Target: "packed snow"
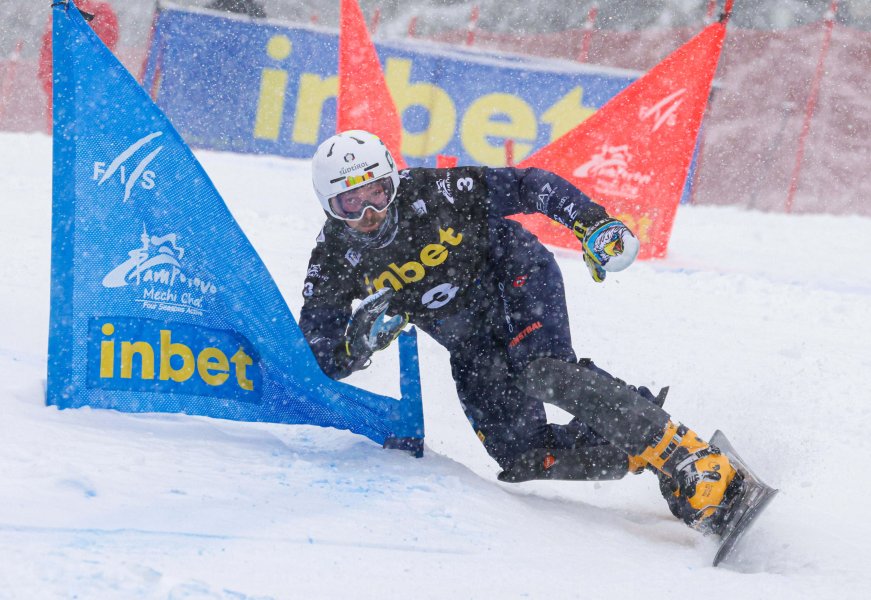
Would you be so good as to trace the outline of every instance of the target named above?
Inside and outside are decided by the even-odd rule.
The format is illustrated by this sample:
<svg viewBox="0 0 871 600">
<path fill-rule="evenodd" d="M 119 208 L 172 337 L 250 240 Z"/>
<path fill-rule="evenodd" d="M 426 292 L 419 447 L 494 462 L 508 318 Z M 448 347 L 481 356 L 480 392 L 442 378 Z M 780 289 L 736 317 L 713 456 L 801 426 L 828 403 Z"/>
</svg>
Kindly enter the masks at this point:
<svg viewBox="0 0 871 600">
<path fill-rule="evenodd" d="M 717 569 L 710 566 L 717 544 L 671 518 L 651 473 L 603 483 L 537 482 L 504 485 L 462 414 L 451 380 L 446 352 L 422 334 L 421 355 L 427 439 L 424 459 L 385 449 L 349 432 L 315 427 L 241 423 L 177 415 L 135 415 L 88 409 L 59 411 L 44 405 L 49 306 L 51 141 L 47 136 L 0 133 L 0 239 L 5 257 L 0 322 L 0 598 L 604 598 L 673 597 L 796 599 L 868 597 L 871 523 L 864 513 L 871 489 L 863 464 L 869 455 L 871 344 L 871 218 L 769 214 L 722 207 L 680 207 L 667 260 L 640 263 L 595 285 L 575 252 L 556 251 L 566 281 L 575 348 L 609 371 L 636 384 L 672 387 L 665 408 L 706 437 L 720 427 L 758 474 L 782 491 L 730 561 Z M 298 316 L 308 255 L 324 218 L 310 188 L 308 161 L 200 152 L 201 161 Z M 366 388 L 396 394 L 399 361 L 392 348 L 349 381 Z"/>
</svg>

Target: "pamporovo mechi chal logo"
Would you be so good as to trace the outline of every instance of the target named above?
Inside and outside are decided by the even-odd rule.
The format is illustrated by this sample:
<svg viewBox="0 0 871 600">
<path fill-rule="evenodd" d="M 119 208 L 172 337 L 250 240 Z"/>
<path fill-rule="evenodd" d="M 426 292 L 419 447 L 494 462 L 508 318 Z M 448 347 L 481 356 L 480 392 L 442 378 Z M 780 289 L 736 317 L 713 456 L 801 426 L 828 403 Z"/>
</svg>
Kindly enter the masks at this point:
<svg viewBox="0 0 871 600">
<path fill-rule="evenodd" d="M 143 223 L 143 231 L 139 239 L 140 245 L 128 252 L 129 258 L 109 272 L 102 281 L 103 287 L 112 288 L 132 286 L 141 291 L 141 297 L 136 299 L 145 309 L 185 313 L 201 317 L 207 309 L 207 301 L 217 293 L 217 287 L 212 281 L 198 276 L 191 277 L 183 272 L 182 263 L 185 253 L 184 248 L 178 245 L 178 237 L 174 232 L 161 236 L 150 235 Z"/>
</svg>

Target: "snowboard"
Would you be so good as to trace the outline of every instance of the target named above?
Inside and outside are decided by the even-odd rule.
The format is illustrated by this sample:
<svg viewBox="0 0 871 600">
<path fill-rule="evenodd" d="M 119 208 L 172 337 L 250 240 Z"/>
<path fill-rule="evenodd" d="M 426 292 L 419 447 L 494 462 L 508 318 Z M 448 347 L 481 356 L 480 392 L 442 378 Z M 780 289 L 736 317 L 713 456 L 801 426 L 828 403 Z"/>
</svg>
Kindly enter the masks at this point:
<svg viewBox="0 0 871 600">
<path fill-rule="evenodd" d="M 744 486 L 740 494 L 733 502 L 720 531 L 720 545 L 713 561 L 713 566 L 717 566 L 733 552 L 741 538 L 765 509 L 777 493 L 777 489 L 772 488 L 760 480 L 739 456 L 723 432 L 717 430 L 710 440 L 710 444 L 717 447 L 727 456 L 734 467 L 744 478 Z"/>
</svg>

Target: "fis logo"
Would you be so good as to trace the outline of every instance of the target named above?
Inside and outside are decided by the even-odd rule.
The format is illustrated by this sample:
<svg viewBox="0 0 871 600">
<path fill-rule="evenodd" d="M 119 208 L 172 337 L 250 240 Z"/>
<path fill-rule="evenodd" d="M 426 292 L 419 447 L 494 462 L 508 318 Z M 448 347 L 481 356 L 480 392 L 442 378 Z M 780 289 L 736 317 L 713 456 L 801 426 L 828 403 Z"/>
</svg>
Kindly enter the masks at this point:
<svg viewBox="0 0 871 600">
<path fill-rule="evenodd" d="M 676 123 L 676 113 L 678 108 L 682 105 L 683 101 L 681 97 L 687 90 L 683 88 L 658 101 L 659 102 L 650 107 L 642 106 L 639 111 L 639 120 L 643 122 L 649 119 L 653 119 L 652 132 L 657 131 L 664 123 L 673 127 Z"/>
<path fill-rule="evenodd" d="M 138 140 L 117 156 L 108 166 L 103 162 L 95 162 L 92 176 L 92 180 L 97 181 L 97 187 L 101 186 L 113 177 L 117 177 L 119 182 L 125 186 L 124 203 L 129 199 L 134 188 L 138 184 L 142 189 L 150 190 L 154 188 L 156 175 L 154 171 L 146 169 L 162 150 L 164 146 L 158 146 L 143 158 L 129 171 L 126 161 L 153 140 L 164 134 L 159 131 L 150 134 Z"/>
<path fill-rule="evenodd" d="M 127 317 L 102 317 L 89 319 L 87 387 L 110 390 L 187 394 L 228 399 L 249 403 L 259 403 L 262 395 L 262 379 L 259 356 L 245 337 L 234 331 L 198 327 L 176 322 Z"/>
</svg>

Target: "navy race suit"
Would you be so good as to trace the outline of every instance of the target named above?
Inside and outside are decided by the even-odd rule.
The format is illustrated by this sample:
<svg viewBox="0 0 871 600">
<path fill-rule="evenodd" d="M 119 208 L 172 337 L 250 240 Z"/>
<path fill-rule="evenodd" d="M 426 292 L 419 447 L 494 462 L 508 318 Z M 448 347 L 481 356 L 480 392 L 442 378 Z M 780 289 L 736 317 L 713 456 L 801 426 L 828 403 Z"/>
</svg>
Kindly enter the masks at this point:
<svg viewBox="0 0 871 600">
<path fill-rule="evenodd" d="M 396 198 L 391 208 L 398 223 L 395 234 L 379 240 L 351 230 L 340 220 L 328 218 L 311 256 L 304 287 L 300 326 L 325 374 L 338 379 L 349 375 L 347 361 L 342 361 L 343 336 L 353 302 L 389 285 L 395 292 L 388 313 L 402 314 L 450 351 L 452 372 L 464 411 L 490 455 L 504 468 L 521 454 L 534 448 L 562 448 L 601 443 L 601 438 L 576 420 L 566 426 L 548 425 L 542 403 L 520 392 L 514 380 L 531 360 L 546 356 L 574 362 L 562 276 L 552 254 L 508 215 L 540 212 L 569 228 L 578 220 L 587 227 L 607 217 L 606 211 L 561 177 L 539 169 L 464 167 L 448 169 L 413 168 L 401 172 Z"/>
</svg>

